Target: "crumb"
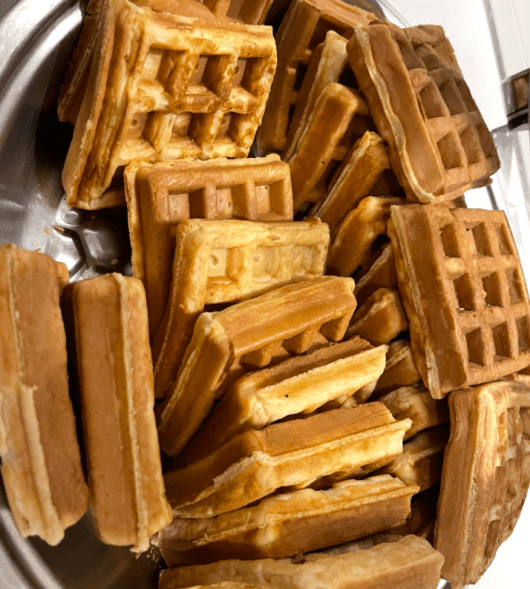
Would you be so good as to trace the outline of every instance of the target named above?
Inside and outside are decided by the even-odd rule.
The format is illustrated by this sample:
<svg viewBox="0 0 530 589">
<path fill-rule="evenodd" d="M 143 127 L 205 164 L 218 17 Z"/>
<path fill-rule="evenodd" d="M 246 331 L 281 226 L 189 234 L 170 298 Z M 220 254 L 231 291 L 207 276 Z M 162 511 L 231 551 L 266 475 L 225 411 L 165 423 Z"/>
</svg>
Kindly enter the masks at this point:
<svg viewBox="0 0 530 589">
<path fill-rule="evenodd" d="M 118 265 L 119 261 L 118 259 L 114 258 L 111 263 L 114 266 Z"/>
<path fill-rule="evenodd" d="M 37 253 L 41 251 L 41 249 L 42 248 L 38 247 L 33 251 L 37 252 Z"/>
<path fill-rule="evenodd" d="M 44 230 L 44 232 L 48 235 L 50 234 L 50 230 L 47 226 Z"/>
<path fill-rule="evenodd" d="M 55 230 L 61 233 L 64 233 L 64 228 L 58 225 L 54 225 L 54 230 Z"/>
</svg>

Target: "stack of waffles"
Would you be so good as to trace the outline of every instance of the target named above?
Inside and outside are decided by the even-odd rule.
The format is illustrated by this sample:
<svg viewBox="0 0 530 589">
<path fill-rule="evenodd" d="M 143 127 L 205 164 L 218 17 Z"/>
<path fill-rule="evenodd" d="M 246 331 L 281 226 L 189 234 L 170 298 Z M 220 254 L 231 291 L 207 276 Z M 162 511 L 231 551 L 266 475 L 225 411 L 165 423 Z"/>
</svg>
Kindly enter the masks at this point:
<svg viewBox="0 0 530 589">
<path fill-rule="evenodd" d="M 90 0 L 82 33 L 60 96 L 59 117 L 76 125 L 63 176 L 68 205 L 91 209 L 127 204 L 134 278 L 113 274 L 66 285 L 55 263 L 39 253 L 27 261 L 17 249 L 0 250 L 0 310 L 10 325 L 0 344 L 14 353 L 0 397 L 14 417 L 0 428 L 2 455 L 36 455 L 39 468 L 1 464 L 20 530 L 56 543 L 89 505 L 101 540 L 142 551 L 154 543 L 170 568 L 160 573 L 160 589 L 191 587 L 337 589 L 373 587 L 436 589 L 441 575 L 457 588 L 478 580 L 513 529 L 530 483 L 530 329 L 530 301 L 513 238 L 503 212 L 466 209 L 463 193 L 488 184 L 499 163 L 493 141 L 474 102 L 443 29 L 431 25 L 400 29 L 362 3 L 337 0 L 292 0 L 274 39 L 271 28 L 263 24 L 272 0 Z M 22 264 L 46 264 L 59 326 L 59 293 L 70 354 L 70 375 L 79 387 L 78 409 L 83 422 L 88 484 L 83 481 L 77 446 L 71 442 L 71 512 L 63 516 L 54 498 L 53 470 L 45 460 L 48 447 L 34 432 L 50 430 L 50 414 L 34 410 L 46 405 L 48 383 L 35 381 L 34 368 L 40 357 L 26 343 L 24 313 L 40 313 L 21 296 Z M 32 481 L 37 495 L 16 493 L 21 476 Z M 61 379 L 67 381 L 63 348 L 49 352 L 61 358 Z M 72 408 L 64 403 L 63 422 L 73 424 Z M 28 508 L 36 496 L 43 507 L 36 515 Z M 255 138 L 259 156 L 247 157 Z"/>
</svg>

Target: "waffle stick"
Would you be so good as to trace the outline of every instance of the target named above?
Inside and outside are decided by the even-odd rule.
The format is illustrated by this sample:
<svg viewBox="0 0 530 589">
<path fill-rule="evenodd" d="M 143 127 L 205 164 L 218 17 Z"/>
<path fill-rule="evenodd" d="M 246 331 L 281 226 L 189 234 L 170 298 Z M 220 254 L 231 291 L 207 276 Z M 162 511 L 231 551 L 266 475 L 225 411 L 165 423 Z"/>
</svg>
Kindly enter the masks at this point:
<svg viewBox="0 0 530 589">
<path fill-rule="evenodd" d="M 402 204 L 404 200 L 398 197 L 365 197 L 356 208 L 348 214 L 332 237 L 332 242 L 329 250 L 327 264 L 328 272 L 343 276 L 351 276 L 366 259 L 370 257 L 370 252 L 379 237 L 387 234 L 387 226 L 390 216 L 390 208 L 394 205 Z"/>
<path fill-rule="evenodd" d="M 59 304 L 62 288 L 68 281 L 67 268 L 46 255 L 22 250 L 11 244 L 0 246 L 0 356 L 3 360 L 0 375 L 0 400 L 2 407 L 0 418 L 0 453 L 2 457 L 1 472 L 7 498 L 17 530 L 24 537 L 38 535 L 49 544 L 56 545 L 63 539 L 65 529 L 78 521 L 86 512 L 88 501 L 88 489 L 84 480 L 72 406 L 69 397 L 65 330 Z"/>
<path fill-rule="evenodd" d="M 376 251 L 364 268 L 354 275 L 354 279 L 356 284 L 354 291 L 359 306 L 363 305 L 366 300 L 380 288 L 387 288 L 394 289 L 398 287 L 397 272 L 396 274 L 394 252 L 391 243 L 387 242 Z"/>
<path fill-rule="evenodd" d="M 267 16 L 269 10 L 272 4 L 273 0 L 203 0 L 203 4 L 208 7 L 211 12 L 218 18 L 226 16 L 246 24 L 263 24 Z"/>
<path fill-rule="evenodd" d="M 233 558 L 244 559 L 271 558 L 282 558 L 354 540 L 404 523 L 410 512 L 411 497 L 418 491 L 417 487 L 406 485 L 398 479 L 388 476 L 381 476 L 359 481 L 344 481 L 325 491 L 305 489 L 286 494 L 274 495 L 261 501 L 257 505 L 206 519 L 189 519 L 175 518 L 169 526 L 159 533 L 156 542 L 167 564 L 171 567 L 187 564 L 200 564 Z"/>
<path fill-rule="evenodd" d="M 530 363 L 530 305 L 519 258 L 504 212 L 433 206 L 410 205 L 393 208 L 389 231 L 395 251 L 399 285 L 409 320 L 414 360 L 425 384 L 435 398 L 441 398 L 448 392 L 464 386 L 495 380 L 521 369 Z"/>
<path fill-rule="evenodd" d="M 324 273 L 326 255 L 329 241 L 328 228 L 317 219 L 309 219 L 303 222 L 266 223 L 232 220 L 213 221 L 196 219 L 180 223 L 176 230 L 176 243 L 173 268 L 173 276 L 168 305 L 153 342 L 153 357 L 155 361 L 155 391 L 157 397 L 165 397 L 176 376 L 187 346 L 190 342 L 195 321 L 207 305 L 241 301 L 293 282 L 320 276 Z"/>
<path fill-rule="evenodd" d="M 378 129 L 389 146 L 392 166 L 410 200 L 423 203 L 454 199 L 469 189 L 490 183 L 489 177 L 499 168 L 499 161 L 492 138 L 463 78 L 452 49 L 441 27 L 423 26 L 403 29 L 385 22 L 375 22 L 365 27 L 356 27 L 347 48 L 351 64 L 362 91 L 366 97 Z"/>
<path fill-rule="evenodd" d="M 404 386 L 397 389 L 378 398 L 391 412 L 396 419 L 410 418 L 412 421 L 412 426 L 405 436 L 405 439 L 411 438 L 417 433 L 423 430 L 449 422 L 449 411 L 446 399 L 438 400 L 433 399 L 429 391 L 421 385 L 416 386 Z"/>
<path fill-rule="evenodd" d="M 138 6 L 129 0 L 124 0 L 110 8 L 101 25 L 93 67 L 63 171 L 63 180 L 68 204 L 89 209 L 102 208 L 123 203 L 123 196 L 111 189 L 114 178 L 118 180 L 124 165 L 137 161 L 163 161 L 186 158 L 246 157 L 262 117 L 276 65 L 276 48 L 270 28 L 257 25 L 240 25 L 228 21 L 176 15 L 168 12 L 159 13 L 147 6 Z M 142 29 L 142 43 L 138 46 L 132 42 Z M 119 98 L 110 101 L 109 95 Z"/>
<path fill-rule="evenodd" d="M 499 381 L 452 393 L 449 397 L 452 430 L 445 456 L 437 519 L 435 544 L 445 557 L 442 575 L 457 589 L 478 581 L 491 563 L 500 545 L 509 537 L 515 526 L 528 490 L 530 479 L 530 389 L 521 383 L 506 381 Z"/>
<path fill-rule="evenodd" d="M 383 395 L 404 386 L 414 385 L 421 382 L 421 377 L 415 365 L 412 352 L 410 340 L 404 339 L 391 342 L 388 349 L 385 369 L 377 383 L 374 392 L 374 399 L 378 399 Z"/>
<path fill-rule="evenodd" d="M 181 222 L 193 218 L 218 220 L 235 218 L 264 222 L 292 221 L 293 217 L 291 184 L 289 167 L 274 154 L 263 158 L 229 160 L 222 158 L 205 161 L 200 160 L 167 162 L 148 164 L 144 162 L 132 164 L 125 169 L 124 175 L 134 276 L 142 280 L 146 288 L 149 314 L 151 339 L 154 335 L 167 305 L 172 277 L 172 266 L 176 229 Z"/>
<path fill-rule="evenodd" d="M 246 561 L 238 560 L 227 560 L 212 564 L 181 567 L 162 571 L 159 582 L 159 589 L 174 589 L 188 587 L 195 583 L 207 583 L 230 579 L 250 583 L 267 581 L 265 586 L 271 589 L 374 589 L 391 585 L 395 589 L 405 589 L 413 586 L 417 589 L 436 589 L 439 581 L 440 571 L 443 560 L 440 554 L 425 540 L 414 536 L 408 536 L 395 542 L 383 543 L 368 549 L 348 552 L 336 555 L 314 554 L 311 559 L 303 562 L 295 559 Z"/>
<path fill-rule="evenodd" d="M 175 515 L 187 518 L 210 517 L 240 508 L 268 495 L 278 489 L 302 484 L 306 486 L 317 478 L 377 461 L 384 455 L 401 452 L 403 434 L 410 426 L 410 420 L 396 422 L 383 404 L 371 403 L 351 408 L 325 412 L 303 419 L 293 420 L 271 425 L 260 431 L 249 430 L 231 439 L 211 454 L 187 467 L 172 471 L 165 475 L 167 494 Z"/>
<path fill-rule="evenodd" d="M 406 522 L 402 525 L 394 527 L 388 531 L 403 536 L 413 534 L 426 539 L 432 544 L 434 544 L 434 533 L 437 511 L 437 505 L 440 489 L 440 485 L 434 485 L 414 496 L 411 502 L 411 512 Z"/>
<path fill-rule="evenodd" d="M 355 306 L 352 280 L 333 277 L 320 277 L 281 287 L 251 300 L 238 303 L 216 313 L 203 313 L 197 321 L 174 387 L 160 410 L 158 430 L 162 449 L 170 455 L 178 454 L 196 431 L 212 407 L 215 399 L 231 384 L 250 369 L 265 367 L 275 359 L 288 353 L 299 354 L 307 351 L 315 342 L 316 337 L 324 336 L 328 341 L 340 341 L 343 337 Z"/>
<path fill-rule="evenodd" d="M 381 288 L 369 297 L 362 306 L 356 310 L 346 333 L 346 337 L 357 335 L 364 338 L 373 345 L 387 344 L 402 332 L 408 329 L 408 323 L 398 290 Z"/>
<path fill-rule="evenodd" d="M 278 66 L 263 119 L 263 123 L 257 134 L 257 145 L 259 153 L 278 152 L 285 150 L 290 117 L 290 110 L 296 103 L 304 75 L 313 51 L 324 39 L 325 33 L 331 29 L 346 37 L 350 37 L 354 24 L 367 23 L 374 18 L 373 14 L 357 7 L 348 5 L 338 0 L 293 0 L 276 35 L 278 50 Z"/>
<path fill-rule="evenodd" d="M 181 456 L 185 463 L 190 463 L 208 454 L 227 440 L 248 429 L 258 430 L 289 416 L 312 413 L 330 401 L 341 398 L 341 405 L 366 385 L 376 380 L 385 368 L 386 345 L 374 349 L 359 337 L 349 341 L 323 347 L 309 354 L 294 357 L 270 368 L 248 374 L 237 381 L 214 408 L 196 435 L 190 442 Z"/>
<path fill-rule="evenodd" d="M 71 284 L 65 294 L 65 310 L 75 325 L 75 348 L 87 462 L 92 514 L 97 531 L 103 542 L 114 545 L 134 545 L 132 551 L 144 551 L 149 547 L 150 537 L 171 521 L 171 512 L 165 496 L 154 412 L 153 374 L 149 344 L 145 292 L 139 280 L 116 274 L 111 274 Z"/>
</svg>

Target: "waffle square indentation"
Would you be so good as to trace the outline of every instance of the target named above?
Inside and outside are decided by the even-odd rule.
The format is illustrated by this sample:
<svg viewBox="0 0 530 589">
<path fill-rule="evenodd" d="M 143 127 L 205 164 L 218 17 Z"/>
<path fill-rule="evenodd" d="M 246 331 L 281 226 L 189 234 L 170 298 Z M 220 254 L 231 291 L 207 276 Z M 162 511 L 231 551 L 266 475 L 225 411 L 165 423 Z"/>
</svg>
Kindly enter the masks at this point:
<svg viewBox="0 0 530 589">
<path fill-rule="evenodd" d="M 474 298 L 474 288 L 473 283 L 469 274 L 465 273 L 453 281 L 453 283 L 458 305 L 458 310 L 471 311 L 476 309 Z"/>
<path fill-rule="evenodd" d="M 481 328 L 477 328 L 465 334 L 469 362 L 479 365 L 486 365 L 484 342 Z"/>
</svg>

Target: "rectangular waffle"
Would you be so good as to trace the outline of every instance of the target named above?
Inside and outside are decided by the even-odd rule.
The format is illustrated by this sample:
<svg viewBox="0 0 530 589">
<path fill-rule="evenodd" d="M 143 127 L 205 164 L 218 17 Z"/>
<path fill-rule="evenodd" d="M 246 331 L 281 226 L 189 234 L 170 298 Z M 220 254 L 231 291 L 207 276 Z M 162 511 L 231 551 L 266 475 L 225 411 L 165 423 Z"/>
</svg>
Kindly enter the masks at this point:
<svg viewBox="0 0 530 589">
<path fill-rule="evenodd" d="M 408 322 L 402 305 L 400 296 L 398 291 L 394 289 L 381 288 L 369 297 L 362 306 L 356 310 L 346 333 L 347 338 L 357 335 L 367 340 L 373 345 L 387 344 L 403 331 L 408 330 Z"/>
<path fill-rule="evenodd" d="M 151 332 L 152 337 L 161 319 L 167 303 L 171 281 L 171 273 L 176 228 L 182 221 L 192 218 L 215 219 L 244 219 L 264 222 L 293 221 L 292 193 L 289 167 L 275 155 L 260 158 L 228 160 L 223 158 L 205 161 L 200 160 L 167 162 L 148 164 L 143 162 L 127 166 L 124 173 L 134 276 L 142 280 L 146 288 Z"/>
<path fill-rule="evenodd" d="M 63 180 L 68 204 L 87 209 L 103 208 L 123 203 L 114 191 L 105 192 L 120 175 L 125 165 L 135 161 L 163 161 L 186 158 L 246 157 L 262 117 L 276 65 L 276 49 L 271 29 L 260 25 L 242 25 L 227 21 L 159 13 L 146 6 L 138 6 L 129 0 L 125 0 L 110 8 L 101 27 L 93 66 L 63 172 Z"/>
<path fill-rule="evenodd" d="M 2 480 L 17 529 L 23 537 L 38 535 L 49 544 L 56 545 L 63 539 L 65 529 L 79 520 L 85 513 L 88 503 L 88 489 L 84 480 L 72 406 L 69 398 L 65 328 L 63 323 L 59 301 L 62 287 L 69 281 L 65 265 L 54 262 L 48 255 L 20 250 L 15 245 L 7 244 L 0 247 L 0 354 L 1 361 L 0 380 L 0 447 Z"/>
<path fill-rule="evenodd" d="M 354 540 L 404 523 L 410 512 L 411 497 L 419 490 L 414 486 L 407 486 L 399 479 L 386 475 L 360 481 L 352 480 L 336 484 L 330 489 L 323 491 L 304 489 L 288 493 L 282 493 L 264 499 L 256 505 L 205 519 L 184 519 L 177 517 L 157 536 L 156 543 L 169 567 L 186 564 L 200 564 L 233 558 L 246 559 L 269 558 L 281 558 L 320 549 Z"/>
<path fill-rule="evenodd" d="M 180 567 L 160 572 L 159 589 L 177 589 L 200 583 L 211 583 L 230 579 L 243 582 L 256 583 L 265 582 L 265 587 L 272 589 L 377 589 L 381 587 L 391 587 L 395 589 L 437 589 L 443 558 L 426 540 L 410 535 L 393 542 L 382 543 L 367 549 L 348 552 L 334 555 L 320 554 L 312 554 L 310 561 L 300 557 L 279 560 L 269 559 L 254 561 L 226 560 L 211 564 Z"/>
<path fill-rule="evenodd" d="M 439 485 L 435 485 L 416 495 L 412 498 L 410 515 L 405 524 L 393 528 L 388 532 L 403 535 L 414 534 L 428 540 L 433 546 L 434 542 L 434 533 L 440 487 Z"/>
<path fill-rule="evenodd" d="M 265 20 L 273 0 L 198 0 L 202 3 L 218 18 L 226 16 L 247 24 L 262 24 Z"/>
<path fill-rule="evenodd" d="M 340 399 L 342 404 L 367 385 L 377 380 L 385 367 L 386 345 L 375 348 L 360 338 L 323 347 L 305 355 L 293 357 L 273 367 L 248 374 L 237 381 L 223 397 L 210 414 L 197 434 L 183 452 L 183 457 L 188 463 L 206 455 L 227 440 L 248 429 L 259 429 L 288 416 L 311 413 L 331 401 Z"/>
<path fill-rule="evenodd" d="M 323 275 L 329 239 L 328 227 L 317 219 L 309 219 L 299 222 L 267 223 L 233 220 L 216 221 L 196 219 L 182 222 L 176 229 L 176 243 L 173 268 L 173 278 L 166 313 L 160 324 L 153 342 L 153 357 L 155 361 L 155 391 L 157 397 L 164 397 L 176 376 L 187 346 L 190 342 L 195 321 L 206 305 L 241 301 L 290 283 Z"/>
<path fill-rule="evenodd" d="M 243 507 L 283 487 L 294 486 L 307 486 L 315 479 L 346 470 L 351 470 L 376 461 L 387 455 L 401 452 L 403 434 L 411 425 L 410 420 L 397 422 L 381 403 L 368 403 L 354 407 L 324 412 L 312 416 L 271 425 L 261 431 L 249 430 L 231 439 L 209 455 L 189 466 L 165 474 L 166 490 L 175 515 L 187 518 L 211 517 Z"/>
<path fill-rule="evenodd" d="M 404 203 L 404 199 L 397 197 L 376 197 L 368 196 L 363 199 L 358 206 L 348 214 L 333 236 L 328 255 L 327 267 L 330 273 L 343 276 L 351 276 L 370 255 L 371 249 L 379 236 L 386 235 L 391 206 Z"/>
<path fill-rule="evenodd" d="M 355 274 L 354 279 L 356 284 L 354 292 L 360 306 L 362 305 L 368 297 L 381 288 L 397 288 L 398 284 L 395 262 L 394 250 L 391 243 L 387 242 L 378 250 L 374 254 L 365 267 Z"/>
<path fill-rule="evenodd" d="M 449 411 L 446 399 L 439 400 L 435 400 L 427 389 L 420 385 L 418 386 L 403 386 L 378 398 L 391 412 L 396 419 L 410 418 L 412 421 L 412 425 L 405 437 L 405 440 L 413 436 L 420 431 L 449 422 Z"/>
<path fill-rule="evenodd" d="M 275 37 L 278 47 L 278 66 L 263 120 L 263 124 L 257 133 L 258 151 L 265 153 L 273 151 L 279 152 L 285 149 L 291 110 L 297 102 L 297 96 L 313 51 L 323 41 L 327 31 L 333 30 L 345 38 L 349 38 L 355 25 L 361 23 L 366 24 L 376 17 L 371 13 L 338 0 L 292 0 Z"/>
<path fill-rule="evenodd" d="M 410 341 L 406 339 L 391 342 L 388 349 L 385 370 L 377 383 L 374 392 L 374 396 L 378 398 L 384 394 L 397 389 L 403 386 L 412 385 L 421 382 L 421 377 L 415 365 Z"/>
<path fill-rule="evenodd" d="M 501 543 L 509 537 L 515 526 L 530 484 L 530 388 L 518 382 L 500 381 L 456 392 L 448 396 L 451 415 L 451 434 L 445 455 L 435 537 L 435 545 L 446 558 L 442 573 L 455 589 L 477 582 L 491 563 Z"/>
<path fill-rule="evenodd" d="M 322 277 L 306 280 L 279 288 L 253 299 L 236 304 L 216 313 L 203 313 L 198 320 L 173 389 L 160 411 L 158 429 L 162 450 L 171 455 L 178 454 L 194 433 L 213 405 L 215 397 L 220 395 L 220 387 L 226 387 L 252 368 L 266 367 L 276 357 L 291 353 L 299 354 L 307 351 L 320 333 L 329 341 L 340 341 L 343 337 L 355 306 L 352 280 L 333 277 Z"/>
<path fill-rule="evenodd" d="M 391 164 L 410 200 L 423 203 L 450 200 L 461 195 L 468 189 L 491 183 L 489 178 L 499 167 L 499 159 L 491 136 L 463 78 L 452 48 L 441 27 L 429 25 L 403 29 L 385 22 L 375 22 L 367 26 L 356 27 L 347 47 L 351 65 L 381 135 L 389 145 Z"/>
<path fill-rule="evenodd" d="M 68 287 L 69 311 L 75 324 L 75 348 L 84 430 L 92 513 L 98 534 L 105 543 L 116 545 L 133 545 L 134 552 L 148 549 L 150 536 L 171 522 L 171 512 L 165 496 L 154 412 L 153 372 L 149 344 L 145 292 L 139 280 L 117 274 L 109 274 L 95 278 L 74 283 Z"/>
<path fill-rule="evenodd" d="M 425 384 L 435 398 L 462 387 L 497 379 L 530 365 L 530 307 L 527 290 L 515 244 L 504 212 L 457 208 L 451 210 L 444 206 L 409 205 L 402 207 L 393 207 L 389 231 L 395 251 L 400 290 L 409 320 L 414 360 Z"/>
</svg>

